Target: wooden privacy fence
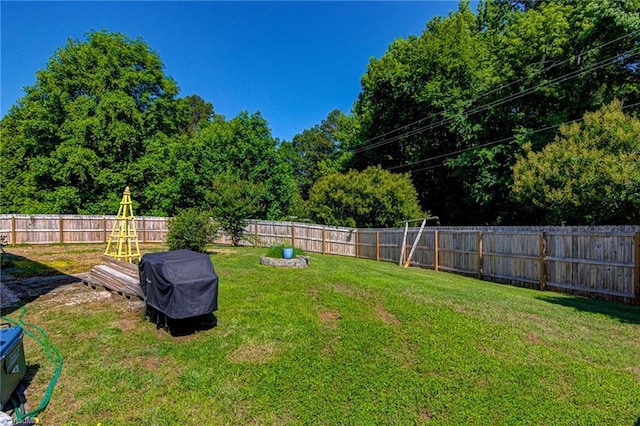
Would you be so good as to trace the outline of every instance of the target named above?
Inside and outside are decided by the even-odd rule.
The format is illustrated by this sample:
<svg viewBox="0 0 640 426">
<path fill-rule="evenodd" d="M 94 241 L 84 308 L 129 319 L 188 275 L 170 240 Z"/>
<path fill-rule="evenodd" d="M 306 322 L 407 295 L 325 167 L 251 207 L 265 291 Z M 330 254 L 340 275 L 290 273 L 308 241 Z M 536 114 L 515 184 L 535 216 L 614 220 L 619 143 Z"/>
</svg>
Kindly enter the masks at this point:
<svg viewBox="0 0 640 426">
<path fill-rule="evenodd" d="M 419 228 L 409 228 L 406 236 L 405 259 L 415 245 L 409 265 L 469 275 L 484 280 L 538 289 L 564 292 L 607 300 L 640 305 L 640 226 L 560 227 L 450 227 L 425 227 L 417 242 Z M 277 244 L 290 244 L 309 252 L 347 256 L 373 260 L 400 263 L 405 228 L 377 229 L 356 229 L 290 222 L 250 221 L 245 232 L 246 244 L 266 247 Z M 116 216 L 34 215 L 0 215 L 0 234 L 7 236 L 9 244 L 84 243 L 107 242 Z M 136 224 L 140 242 L 166 242 L 168 218 L 154 217 L 137 217 Z M 229 243 L 230 239 L 222 233 L 217 237 L 219 243 Z"/>
<path fill-rule="evenodd" d="M 6 215 L 0 215 L 0 234 L 7 235 L 7 244 L 41 244 L 64 243 L 107 243 L 117 216 L 58 215 Z M 161 242 L 166 241 L 168 218 L 156 217 L 137 217 L 135 221 L 139 242 Z"/>
<path fill-rule="evenodd" d="M 411 265 L 472 276 L 485 280 L 544 290 L 563 292 L 606 300 L 640 305 L 640 226 L 618 227 L 482 227 L 478 228 L 458 227 L 433 227 L 424 229 L 410 261 Z M 359 229 L 357 233 L 358 257 L 399 263 L 404 229 Z M 407 234 L 405 258 L 414 244 L 419 228 L 410 228 Z"/>
</svg>

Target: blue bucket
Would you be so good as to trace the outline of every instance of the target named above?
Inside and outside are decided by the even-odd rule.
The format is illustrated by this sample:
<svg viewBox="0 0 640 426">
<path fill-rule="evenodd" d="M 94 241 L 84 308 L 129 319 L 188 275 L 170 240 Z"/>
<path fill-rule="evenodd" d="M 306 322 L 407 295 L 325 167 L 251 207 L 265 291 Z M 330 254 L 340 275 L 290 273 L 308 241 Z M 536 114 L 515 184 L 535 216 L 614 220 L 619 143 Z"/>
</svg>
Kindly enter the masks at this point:
<svg viewBox="0 0 640 426">
<path fill-rule="evenodd" d="M 283 257 L 286 259 L 291 259 L 293 256 L 293 248 L 283 248 Z"/>
</svg>

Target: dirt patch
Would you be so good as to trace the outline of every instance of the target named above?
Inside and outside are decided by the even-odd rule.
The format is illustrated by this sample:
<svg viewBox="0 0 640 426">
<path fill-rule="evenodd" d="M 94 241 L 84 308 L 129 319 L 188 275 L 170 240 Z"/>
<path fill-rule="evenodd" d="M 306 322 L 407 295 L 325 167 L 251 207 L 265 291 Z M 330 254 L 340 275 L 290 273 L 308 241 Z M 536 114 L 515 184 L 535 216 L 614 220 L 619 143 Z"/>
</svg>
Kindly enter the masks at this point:
<svg viewBox="0 0 640 426">
<path fill-rule="evenodd" d="M 419 422 L 424 422 L 432 420 L 433 418 L 429 411 L 425 410 L 423 410 L 419 415 Z"/>
<path fill-rule="evenodd" d="M 142 364 L 148 371 L 153 372 L 160 372 L 167 364 L 167 357 L 151 356 L 145 356 L 144 359 L 144 363 Z"/>
<path fill-rule="evenodd" d="M 541 342 L 540 337 L 535 333 L 528 333 L 526 337 L 527 342 L 530 344 L 540 344 Z"/>
<path fill-rule="evenodd" d="M 276 357 L 277 351 L 275 344 L 270 342 L 271 343 L 248 343 L 241 346 L 236 350 L 227 356 L 228 361 L 234 363 L 250 363 L 259 364 L 268 363 Z"/>
<path fill-rule="evenodd" d="M 541 323 L 539 322 L 543 319 L 537 314 L 528 312 L 520 312 L 516 315 L 521 318 L 531 320 L 536 323 Z"/>
<path fill-rule="evenodd" d="M 391 325 L 398 325 L 402 322 L 396 317 L 396 315 L 388 311 L 383 307 L 383 306 L 379 305 L 374 308 L 374 315 L 380 320 L 386 324 Z"/>
<path fill-rule="evenodd" d="M 89 271 L 94 266 L 102 263 L 102 257 L 106 247 L 106 243 L 99 243 L 95 244 L 27 245 L 10 246 L 6 247 L 5 251 L 12 255 L 21 257 L 29 261 L 39 263 L 38 272 L 34 275 L 40 275 L 44 272 L 45 275 L 57 274 L 75 274 Z M 158 251 L 158 249 L 166 249 L 166 245 L 157 243 L 140 243 L 139 246 L 141 254 L 147 252 Z M 18 272 L 17 276 L 26 276 L 22 274 L 29 272 Z"/>
<path fill-rule="evenodd" d="M 318 310 L 317 313 L 320 320 L 322 326 L 327 327 L 334 330 L 337 329 L 340 318 L 340 314 L 337 310 L 327 311 Z"/>
<path fill-rule="evenodd" d="M 121 319 L 114 325 L 119 328 L 124 332 L 128 332 L 138 330 L 140 327 L 140 322 L 139 320 L 131 319 L 123 318 L 125 319 Z"/>
</svg>

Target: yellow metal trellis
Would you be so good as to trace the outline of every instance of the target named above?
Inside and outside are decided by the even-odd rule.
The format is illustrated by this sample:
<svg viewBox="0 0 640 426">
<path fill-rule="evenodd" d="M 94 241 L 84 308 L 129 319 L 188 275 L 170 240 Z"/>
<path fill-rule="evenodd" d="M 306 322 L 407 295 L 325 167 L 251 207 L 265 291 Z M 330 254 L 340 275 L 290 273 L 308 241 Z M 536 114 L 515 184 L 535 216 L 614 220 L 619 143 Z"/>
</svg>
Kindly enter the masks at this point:
<svg viewBox="0 0 640 426">
<path fill-rule="evenodd" d="M 133 215 L 132 206 L 129 187 L 126 187 L 112 231 L 104 254 L 113 257 L 118 260 L 122 260 L 132 263 L 139 262 L 141 258 L 138 241 L 135 223 L 135 219 Z M 135 244 L 135 251 L 132 251 L 132 244 Z M 112 242 L 113 244 L 113 252 L 112 249 Z"/>
</svg>

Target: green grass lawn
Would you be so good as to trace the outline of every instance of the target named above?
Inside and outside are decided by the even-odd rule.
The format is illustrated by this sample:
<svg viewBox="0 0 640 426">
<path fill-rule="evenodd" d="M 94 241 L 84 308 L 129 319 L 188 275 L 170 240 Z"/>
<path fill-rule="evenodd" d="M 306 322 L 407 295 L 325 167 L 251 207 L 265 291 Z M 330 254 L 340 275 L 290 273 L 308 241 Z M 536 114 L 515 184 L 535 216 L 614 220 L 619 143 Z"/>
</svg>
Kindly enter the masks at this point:
<svg viewBox="0 0 640 426">
<path fill-rule="evenodd" d="M 66 364 L 48 409 L 40 416 L 44 424 L 112 425 L 307 424 L 444 424 L 637 425 L 640 421 L 640 308 L 500 285 L 431 270 L 405 269 L 389 263 L 312 254 L 310 269 L 279 269 L 258 265 L 266 249 L 236 248 L 211 256 L 220 279 L 218 326 L 184 337 L 173 337 L 144 319 L 142 312 L 123 299 L 106 299 L 78 304 L 59 303 L 52 296 L 29 303 L 27 321 L 43 326 L 62 353 Z M 38 366 L 27 395 L 38 403 L 52 371 L 38 347 L 26 339 L 28 365 Z"/>
</svg>

